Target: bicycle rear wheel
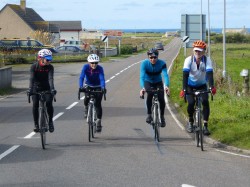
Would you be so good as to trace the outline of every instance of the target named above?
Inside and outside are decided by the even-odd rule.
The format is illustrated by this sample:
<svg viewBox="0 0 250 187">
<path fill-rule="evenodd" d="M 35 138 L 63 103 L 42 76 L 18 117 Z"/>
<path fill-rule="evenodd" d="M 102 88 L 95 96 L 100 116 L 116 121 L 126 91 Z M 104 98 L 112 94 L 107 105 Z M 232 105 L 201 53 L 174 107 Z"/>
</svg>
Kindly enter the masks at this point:
<svg viewBox="0 0 250 187">
<path fill-rule="evenodd" d="M 40 132 L 41 140 L 42 148 L 45 149 L 46 141 L 46 129 L 45 129 L 46 127 L 45 122 L 44 109 L 42 108 L 40 108 L 39 113 L 39 124 Z"/>
</svg>

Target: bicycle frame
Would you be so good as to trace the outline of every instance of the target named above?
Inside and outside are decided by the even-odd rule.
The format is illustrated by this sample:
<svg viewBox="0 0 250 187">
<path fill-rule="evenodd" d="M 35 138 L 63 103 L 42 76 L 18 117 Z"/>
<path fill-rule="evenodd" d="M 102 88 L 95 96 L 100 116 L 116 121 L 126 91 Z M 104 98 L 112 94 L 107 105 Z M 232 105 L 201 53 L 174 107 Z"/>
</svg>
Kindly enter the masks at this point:
<svg viewBox="0 0 250 187">
<path fill-rule="evenodd" d="M 90 100 L 88 104 L 88 108 L 87 121 L 89 127 L 89 131 L 88 136 L 89 142 L 91 142 L 91 139 L 94 138 L 94 134 L 96 133 L 96 122 L 97 118 L 95 106 L 96 99 L 95 98 L 95 94 L 98 93 L 103 93 L 104 95 L 104 100 L 106 100 L 106 95 L 102 91 L 87 89 L 88 90 L 80 91 L 78 93 L 78 98 L 80 101 L 80 92 L 85 92 L 90 94 Z"/>
<path fill-rule="evenodd" d="M 38 92 L 31 94 L 34 95 L 38 95 L 39 97 L 39 117 L 38 121 L 39 127 L 39 132 L 40 132 L 42 148 L 45 149 L 46 141 L 46 132 L 48 131 L 49 117 L 47 110 L 46 103 L 46 99 L 45 95 L 48 94 L 52 94 L 50 91 L 40 91 L 42 92 Z M 30 104 L 30 94 L 28 100 Z M 54 101 L 56 101 L 56 100 L 53 94 L 53 96 Z"/>
<path fill-rule="evenodd" d="M 203 122 L 203 118 L 202 101 L 202 94 L 211 93 L 211 91 L 209 90 L 195 90 L 195 91 L 191 93 L 187 93 L 187 95 L 193 95 L 195 98 L 195 109 L 193 117 L 194 119 L 194 127 L 195 139 L 197 144 L 195 145 L 198 147 L 200 146 L 202 151 L 204 150 L 203 143 Z M 186 102 L 186 98 L 185 96 L 185 100 Z M 213 101 L 213 96 L 212 99 Z"/>
</svg>

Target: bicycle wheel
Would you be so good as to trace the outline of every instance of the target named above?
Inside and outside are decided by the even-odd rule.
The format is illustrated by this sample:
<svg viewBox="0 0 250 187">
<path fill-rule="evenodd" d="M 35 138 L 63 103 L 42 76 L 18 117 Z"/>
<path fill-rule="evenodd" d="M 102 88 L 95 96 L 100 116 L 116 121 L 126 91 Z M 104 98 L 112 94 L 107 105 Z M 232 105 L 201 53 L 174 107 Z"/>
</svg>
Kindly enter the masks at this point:
<svg viewBox="0 0 250 187">
<path fill-rule="evenodd" d="M 93 113 L 92 108 L 94 107 L 90 104 L 88 108 L 88 113 L 87 120 L 89 129 L 88 134 L 88 138 L 89 142 L 91 142 L 92 134 L 92 127 L 93 129 L 92 124 L 93 120 L 92 117 L 93 119 L 92 111 Z"/>
<path fill-rule="evenodd" d="M 92 127 L 91 125 L 92 138 L 94 138 L 94 134 L 96 133 L 96 121 L 97 117 L 96 116 L 96 112 L 95 107 L 92 107 L 92 111 L 93 109 L 92 113 L 93 117 L 92 115 Z"/>
<path fill-rule="evenodd" d="M 46 141 L 46 128 L 45 130 L 46 126 L 45 122 L 44 109 L 42 108 L 40 108 L 39 113 L 39 124 L 40 132 L 41 140 L 42 148 L 45 149 Z"/>
<path fill-rule="evenodd" d="M 200 145 L 202 152 L 203 150 L 203 135 L 202 120 L 202 115 L 200 111 L 198 117 L 199 133 L 198 131 L 199 135 Z"/>
<path fill-rule="evenodd" d="M 155 103 L 153 112 L 154 114 L 154 119 L 153 117 L 154 127 L 155 141 L 158 141 L 159 143 L 159 119 L 158 108 L 158 104 L 157 106 Z"/>
<path fill-rule="evenodd" d="M 194 114 L 194 130 L 195 136 L 196 146 L 199 147 L 200 139 L 199 132 L 199 128 L 198 119 L 199 113 L 197 110 Z"/>
</svg>

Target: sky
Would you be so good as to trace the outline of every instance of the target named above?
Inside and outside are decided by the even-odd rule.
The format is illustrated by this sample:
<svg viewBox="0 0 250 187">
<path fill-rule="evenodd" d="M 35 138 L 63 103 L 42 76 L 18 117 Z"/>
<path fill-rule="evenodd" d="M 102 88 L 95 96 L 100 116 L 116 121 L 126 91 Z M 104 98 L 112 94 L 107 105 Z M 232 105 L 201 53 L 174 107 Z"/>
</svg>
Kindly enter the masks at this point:
<svg viewBox="0 0 250 187">
<path fill-rule="evenodd" d="M 208 15 L 210 16 L 210 28 L 223 28 L 224 24 L 224 5 L 226 5 L 226 18 L 225 20 L 226 28 L 244 28 L 242 27 L 250 28 L 250 0 L 45 0 L 26 0 L 26 7 L 34 9 L 45 21 L 81 21 L 83 28 L 90 29 L 181 29 L 181 14 L 206 14 L 207 29 L 208 27 Z M 20 4 L 20 0 L 0 0 L 0 10 L 7 4 Z M 208 7 L 210 11 L 210 14 L 208 14 Z"/>
</svg>

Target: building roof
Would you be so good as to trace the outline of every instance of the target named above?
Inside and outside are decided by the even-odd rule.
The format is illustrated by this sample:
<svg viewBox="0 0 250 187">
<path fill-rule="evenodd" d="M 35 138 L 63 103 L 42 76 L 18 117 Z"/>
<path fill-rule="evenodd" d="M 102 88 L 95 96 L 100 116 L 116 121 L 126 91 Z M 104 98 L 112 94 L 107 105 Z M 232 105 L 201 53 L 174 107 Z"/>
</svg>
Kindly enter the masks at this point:
<svg viewBox="0 0 250 187">
<path fill-rule="evenodd" d="M 3 7 L 1 11 L 2 11 L 7 7 L 11 8 L 22 20 L 34 30 L 41 30 L 49 32 L 59 32 L 59 28 L 55 25 L 51 24 L 48 22 L 44 21 L 44 19 L 31 8 L 27 8 L 26 6 L 25 10 L 22 9 L 20 5 L 10 4 L 6 4 L 5 7 Z"/>
<path fill-rule="evenodd" d="M 49 21 L 50 24 L 53 24 L 59 26 L 61 31 L 82 31 L 82 28 L 81 21 Z"/>
</svg>

